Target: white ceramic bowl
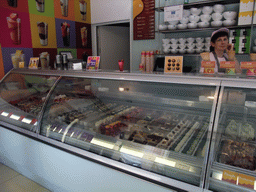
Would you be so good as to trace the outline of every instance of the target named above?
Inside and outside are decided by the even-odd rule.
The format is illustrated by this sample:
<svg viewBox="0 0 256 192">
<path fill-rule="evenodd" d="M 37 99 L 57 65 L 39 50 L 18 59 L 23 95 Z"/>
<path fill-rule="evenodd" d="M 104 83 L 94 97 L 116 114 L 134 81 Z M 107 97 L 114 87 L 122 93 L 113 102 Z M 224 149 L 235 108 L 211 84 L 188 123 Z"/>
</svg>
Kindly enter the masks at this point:
<svg viewBox="0 0 256 192">
<path fill-rule="evenodd" d="M 193 49 L 195 47 L 195 43 L 189 43 L 185 45 L 187 46 L 188 49 Z"/>
<path fill-rule="evenodd" d="M 178 41 L 180 44 L 185 44 L 186 40 L 185 38 L 179 38 Z"/>
<path fill-rule="evenodd" d="M 177 49 L 178 48 L 178 44 L 171 44 L 170 48 L 173 49 Z"/>
<path fill-rule="evenodd" d="M 162 44 L 164 50 L 165 49 L 170 49 L 172 44 Z"/>
<path fill-rule="evenodd" d="M 179 24 L 177 25 L 178 29 L 186 29 L 187 28 L 187 24 Z"/>
<path fill-rule="evenodd" d="M 192 43 L 195 41 L 195 38 L 189 37 L 188 39 L 187 37 L 187 42 L 191 44 Z"/>
<path fill-rule="evenodd" d="M 171 52 L 171 49 L 163 49 L 163 51 L 166 55 L 167 54 Z"/>
<path fill-rule="evenodd" d="M 200 53 L 203 52 L 203 48 L 199 47 L 201 48 L 197 48 L 195 49 L 196 53 Z"/>
<path fill-rule="evenodd" d="M 169 44 L 171 41 L 171 39 L 162 39 L 162 43 L 165 44 Z"/>
<path fill-rule="evenodd" d="M 192 15 L 197 15 L 197 16 L 201 13 L 201 9 L 199 8 L 191 8 L 190 11 Z"/>
<path fill-rule="evenodd" d="M 206 43 L 210 43 L 211 41 L 211 37 L 206 37 L 205 40 Z"/>
<path fill-rule="evenodd" d="M 177 29 L 177 25 L 171 25 L 173 24 L 169 25 L 168 24 L 168 29 L 171 30 Z"/>
<path fill-rule="evenodd" d="M 178 49 L 171 49 L 171 53 L 176 54 L 178 51 Z"/>
<path fill-rule="evenodd" d="M 254 47 L 252 48 L 254 53 L 256 53 L 256 46 L 252 46 Z"/>
<path fill-rule="evenodd" d="M 191 13 L 190 10 L 183 10 L 183 17 L 189 17 Z"/>
<path fill-rule="evenodd" d="M 213 9 L 215 13 L 220 13 L 224 12 L 225 8 L 225 5 L 219 4 L 217 4 L 213 6 Z"/>
<path fill-rule="evenodd" d="M 195 49 L 191 48 L 193 49 L 189 49 L 185 50 L 187 51 L 187 53 L 191 54 L 195 52 Z"/>
<path fill-rule="evenodd" d="M 186 48 L 186 44 L 179 44 L 179 48 L 181 49 L 185 49 Z"/>
<path fill-rule="evenodd" d="M 203 43 L 199 42 L 201 43 L 196 43 L 196 47 L 199 48 L 200 48 L 204 47 L 205 43 Z"/>
<path fill-rule="evenodd" d="M 197 23 L 199 21 L 200 17 L 196 15 L 190 15 L 189 17 L 189 21 L 192 23 Z"/>
<path fill-rule="evenodd" d="M 197 37 L 196 40 L 197 43 L 203 43 L 204 39 L 205 38 L 199 37 Z"/>
<path fill-rule="evenodd" d="M 197 23 L 188 23 L 188 28 L 192 29 L 197 28 Z"/>
<path fill-rule="evenodd" d="M 178 39 L 174 38 L 171 38 L 170 41 L 172 44 L 177 44 L 178 43 Z"/>
<path fill-rule="evenodd" d="M 215 21 L 220 21 L 222 19 L 223 15 L 220 13 L 213 13 L 212 15 L 212 19 Z"/>
<path fill-rule="evenodd" d="M 167 30 L 168 26 L 163 24 L 160 24 L 159 26 L 159 30 Z"/>
<path fill-rule="evenodd" d="M 203 14 L 204 15 L 200 15 L 200 17 L 201 21 L 205 22 L 209 22 L 211 19 L 211 15 Z"/>
<path fill-rule="evenodd" d="M 234 20 L 236 18 L 237 14 L 237 12 L 233 11 L 226 11 L 228 12 L 224 12 L 223 15 L 226 20 Z"/>
<path fill-rule="evenodd" d="M 208 22 L 199 22 L 198 25 L 200 28 L 209 27 L 210 25 L 210 23 Z"/>
<path fill-rule="evenodd" d="M 179 20 L 174 20 L 176 21 L 169 21 L 168 23 L 171 25 L 177 25 L 179 22 Z"/>
<path fill-rule="evenodd" d="M 215 27 L 219 27 L 223 25 L 221 24 L 224 22 L 220 21 L 212 21 L 211 24 L 211 26 Z"/>
<path fill-rule="evenodd" d="M 232 26 L 236 24 L 236 20 L 224 20 L 223 23 L 224 26 Z"/>
<path fill-rule="evenodd" d="M 213 7 L 211 6 L 204 6 L 202 9 L 202 13 L 205 14 L 210 15 L 212 13 L 213 9 Z"/>
<path fill-rule="evenodd" d="M 203 51 L 208 52 L 210 52 L 210 47 L 206 47 L 208 48 L 204 48 Z"/>
<path fill-rule="evenodd" d="M 189 18 L 187 17 L 183 17 L 180 21 L 181 24 L 187 24 L 189 22 Z"/>
<path fill-rule="evenodd" d="M 182 54 L 186 53 L 186 49 L 179 49 L 178 52 Z"/>
</svg>

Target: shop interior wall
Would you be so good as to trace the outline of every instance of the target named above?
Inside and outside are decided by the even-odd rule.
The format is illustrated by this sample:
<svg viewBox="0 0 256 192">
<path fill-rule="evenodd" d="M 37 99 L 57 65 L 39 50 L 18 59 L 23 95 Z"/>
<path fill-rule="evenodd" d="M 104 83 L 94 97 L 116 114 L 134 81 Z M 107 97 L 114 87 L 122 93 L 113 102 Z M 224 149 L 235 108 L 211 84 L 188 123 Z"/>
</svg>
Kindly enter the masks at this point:
<svg viewBox="0 0 256 192">
<path fill-rule="evenodd" d="M 86 4 L 86 18 L 81 17 L 79 0 L 68 0 L 68 12 L 67 16 L 62 16 L 60 1 L 54 0 L 50 0 L 44 1 L 44 12 L 37 11 L 36 0 L 17 0 L 17 7 L 8 6 L 7 0 L 2 0 L 0 7 L 0 17 L 1 29 L 0 42 L 1 46 L 0 63 L 0 69 L 3 68 L 3 73 L 0 73 L 0 78 L 13 68 L 10 54 L 16 52 L 16 50 L 23 50 L 25 57 L 25 66 L 28 66 L 30 57 L 39 57 L 40 52 L 48 52 L 50 55 L 50 66 L 54 67 L 55 55 L 61 51 L 71 51 L 74 58 L 82 59 L 82 55 L 85 51 L 88 55 L 92 55 L 91 30 L 91 15 L 90 0 L 83 0 Z M 11 13 L 17 13 L 19 18 L 21 19 L 20 31 L 21 35 L 21 40 L 20 44 L 14 44 L 10 36 L 10 29 L 8 28 L 7 19 Z M 48 24 L 48 45 L 41 45 L 38 31 L 37 22 L 44 22 Z M 70 24 L 70 45 L 64 45 L 62 36 L 61 25 L 64 21 Z M 87 32 L 87 45 L 82 46 L 81 33 L 81 28 L 86 26 Z"/>
<path fill-rule="evenodd" d="M 141 52 L 144 51 L 157 50 L 161 50 L 162 52 L 162 39 L 165 38 L 176 38 L 199 37 L 210 37 L 213 30 L 204 30 L 200 31 L 196 31 L 196 33 L 192 31 L 191 32 L 173 33 L 169 33 L 165 34 L 156 32 L 156 35 L 154 40 L 139 40 L 135 41 L 132 37 L 132 41 L 131 46 L 132 44 L 131 53 L 132 51 L 131 67 L 132 71 L 137 71 L 139 70 L 139 66 L 141 59 Z M 200 65 L 201 61 L 201 57 L 199 55 L 195 55 L 195 54 L 192 55 L 186 54 L 183 59 L 183 64 L 185 68 L 186 66 L 186 70 L 190 70 L 192 72 L 198 72 Z M 159 12 L 155 12 L 155 29 L 157 32 L 158 28 L 159 23 L 160 24 L 164 24 L 164 14 L 163 12 L 157 13 Z M 238 4 L 226 5 L 226 10 L 229 11 L 235 11 L 239 12 L 239 2 Z M 248 54 L 242 54 L 238 55 L 235 55 L 239 62 L 240 61 L 246 61 L 250 60 L 250 59 Z M 155 3 L 155 7 L 161 7 L 165 5 L 165 0 L 156 0 Z M 174 1 L 170 1 L 171 5 L 176 5 L 183 4 L 185 0 L 178 0 Z M 190 3 L 203 1 L 201 0 L 189 0 Z M 253 41 L 255 38 L 253 34 L 252 39 Z M 131 31 L 133 30 L 132 26 L 133 26 L 131 23 Z M 160 57 L 164 57 L 163 55 L 161 56 L 157 56 Z M 131 22 L 132 24 L 132 19 Z"/>
<path fill-rule="evenodd" d="M 113 169 L 94 162 L 90 161 L 37 141 L 1 127 L 0 128 L 0 162 L 6 165 L 32 180 L 43 186 L 51 191 L 60 192 L 78 191 L 109 192 L 131 192 L 129 191 L 142 192 L 154 191 L 163 192 L 171 192 L 171 190 L 149 182 Z"/>
</svg>

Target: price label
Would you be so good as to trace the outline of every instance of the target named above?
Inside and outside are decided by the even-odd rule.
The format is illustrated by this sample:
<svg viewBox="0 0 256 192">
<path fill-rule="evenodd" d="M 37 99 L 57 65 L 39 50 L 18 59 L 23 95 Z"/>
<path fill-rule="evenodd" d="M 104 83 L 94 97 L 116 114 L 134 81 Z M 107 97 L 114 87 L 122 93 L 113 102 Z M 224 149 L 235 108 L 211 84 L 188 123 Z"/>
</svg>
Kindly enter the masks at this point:
<svg viewBox="0 0 256 192">
<path fill-rule="evenodd" d="M 256 62 L 241 62 L 241 68 L 244 69 L 251 69 L 256 68 Z"/>
<path fill-rule="evenodd" d="M 222 180 L 230 183 L 236 184 L 238 176 L 238 173 L 226 170 L 224 170 L 223 173 Z"/>
<path fill-rule="evenodd" d="M 201 63 L 201 67 L 206 68 L 215 68 L 215 61 L 202 61 Z"/>
<path fill-rule="evenodd" d="M 221 61 L 220 64 L 220 68 L 235 68 L 235 61 Z"/>
<path fill-rule="evenodd" d="M 24 62 L 19 62 L 19 68 L 24 68 Z"/>
<path fill-rule="evenodd" d="M 170 21 L 181 20 L 183 16 L 183 5 L 176 5 L 178 6 L 173 6 L 165 7 L 164 10 L 164 21 L 166 22 Z"/>
<path fill-rule="evenodd" d="M 239 174 L 238 179 L 238 185 L 253 189 L 254 189 L 254 185 L 255 179 L 254 177 L 242 174 Z"/>
</svg>

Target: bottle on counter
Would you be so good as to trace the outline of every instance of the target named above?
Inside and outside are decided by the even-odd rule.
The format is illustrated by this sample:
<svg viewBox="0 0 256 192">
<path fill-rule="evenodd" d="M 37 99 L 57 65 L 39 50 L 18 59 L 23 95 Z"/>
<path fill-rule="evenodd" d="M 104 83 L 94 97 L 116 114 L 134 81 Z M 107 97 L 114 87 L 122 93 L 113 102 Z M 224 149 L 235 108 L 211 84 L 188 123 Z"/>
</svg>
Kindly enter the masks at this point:
<svg viewBox="0 0 256 192">
<path fill-rule="evenodd" d="M 154 51 L 150 51 L 150 69 L 149 69 L 151 73 L 153 72 L 154 64 L 154 59 L 155 61 L 154 55 Z"/>
<path fill-rule="evenodd" d="M 141 71 L 145 71 L 146 59 L 146 53 L 147 52 L 143 51 L 141 53 L 141 62 L 139 66 L 139 70 Z"/>
<path fill-rule="evenodd" d="M 151 60 L 150 55 L 150 51 L 146 51 L 146 72 L 149 73 L 150 71 Z"/>
</svg>

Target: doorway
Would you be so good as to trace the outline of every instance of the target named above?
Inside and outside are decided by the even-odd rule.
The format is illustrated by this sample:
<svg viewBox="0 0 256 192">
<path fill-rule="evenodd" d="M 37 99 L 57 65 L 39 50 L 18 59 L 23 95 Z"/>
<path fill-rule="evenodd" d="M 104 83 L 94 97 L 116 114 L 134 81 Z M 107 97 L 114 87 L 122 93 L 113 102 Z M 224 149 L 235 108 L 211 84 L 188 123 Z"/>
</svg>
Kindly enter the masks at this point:
<svg viewBox="0 0 256 192">
<path fill-rule="evenodd" d="M 103 70 L 119 70 L 118 64 L 118 60 L 124 60 L 124 70 L 130 70 L 130 23 L 126 22 L 128 23 L 119 23 L 99 26 L 98 25 L 96 29 L 97 37 L 97 55 L 100 56 L 100 66 L 99 68 Z"/>
</svg>

